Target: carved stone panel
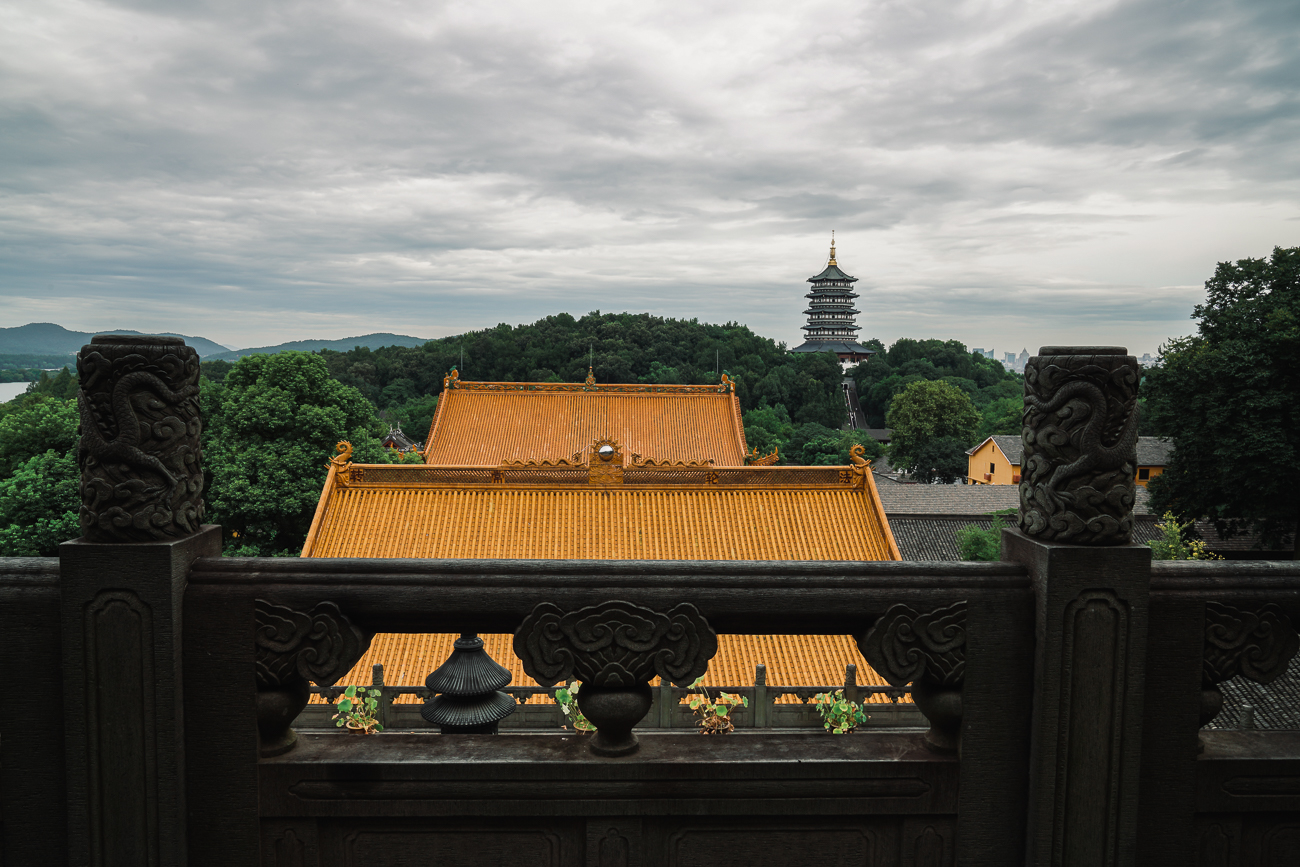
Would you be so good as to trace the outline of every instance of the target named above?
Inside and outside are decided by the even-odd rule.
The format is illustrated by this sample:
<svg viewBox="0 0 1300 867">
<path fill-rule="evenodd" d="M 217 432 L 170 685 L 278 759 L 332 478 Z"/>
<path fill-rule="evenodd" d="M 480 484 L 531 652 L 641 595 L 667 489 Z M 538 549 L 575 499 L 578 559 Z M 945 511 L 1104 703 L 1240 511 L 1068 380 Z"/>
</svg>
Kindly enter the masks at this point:
<svg viewBox="0 0 1300 867">
<path fill-rule="evenodd" d="M 920 613 L 905 604 L 894 605 L 864 636 L 857 637 L 859 648 L 872 667 L 893 686 L 901 687 L 917 681 L 926 681 L 936 686 L 957 688 L 961 686 L 964 677 L 967 603 L 959 602 L 946 607 Z"/>
<path fill-rule="evenodd" d="M 1024 534 L 1044 540 L 1089 545 L 1118 545 L 1130 542 L 1136 483 L 1137 404 L 1138 370 L 1136 359 L 1119 347 L 1045 347 L 1026 364 L 1019 525 Z"/>
<path fill-rule="evenodd" d="M 298 739 L 290 726 L 309 700 L 309 682 L 330 687 L 351 669 L 369 646 L 370 636 L 361 632 L 332 602 L 321 602 L 305 613 L 259 599 L 255 601 L 255 667 L 257 683 L 257 714 L 262 756 L 276 756 L 291 750 Z"/>
<path fill-rule="evenodd" d="M 436 830 L 410 829 L 390 829 L 360 830 L 344 835 L 340 859 L 325 859 L 325 863 L 349 867 L 369 867 L 376 864 L 391 865 L 528 865 L 532 867 L 563 867 L 564 840 L 560 834 L 541 829 L 499 827 L 494 829 Z"/>
<path fill-rule="evenodd" d="M 143 542 L 185 536 L 198 531 L 204 514 L 202 458 L 200 444 L 201 423 L 198 398 L 199 356 L 179 338 L 111 335 L 94 337 L 78 356 L 80 435 L 78 461 L 81 472 L 81 529 L 87 540 L 99 542 Z"/>
<path fill-rule="evenodd" d="M 369 639 L 331 602 L 321 602 L 306 613 L 260 599 L 255 601 L 256 631 L 256 670 L 259 688 L 275 689 L 304 679 L 322 686 L 331 686 L 353 666 L 369 646 Z"/>
<path fill-rule="evenodd" d="M 961 688 L 964 681 L 967 603 L 963 601 L 949 606 L 922 613 L 904 604 L 894 605 L 867 633 L 856 637 L 859 648 L 872 667 L 893 686 L 901 687 L 910 684 L 913 702 L 932 724 L 925 738 L 930 747 L 941 752 L 954 752 L 959 749 L 962 712 Z"/>
<path fill-rule="evenodd" d="M 1064 863 L 1065 853 L 1078 853 L 1080 864 L 1116 864 L 1120 835 L 1115 813 L 1120 800 L 1126 684 L 1124 660 L 1128 659 L 1130 636 L 1130 607 L 1110 591 L 1085 591 L 1065 608 L 1063 630 L 1061 705 L 1059 712 L 1063 721 L 1057 733 L 1057 786 L 1054 807 L 1054 863 Z"/>
<path fill-rule="evenodd" d="M 152 648 L 153 630 L 151 610 L 136 594 L 124 591 L 100 592 L 85 610 L 85 689 L 87 716 L 88 810 L 92 851 L 121 859 L 122 863 L 157 864 L 159 857 L 159 795 L 157 774 L 158 748 L 156 733 L 157 708 Z"/>
<path fill-rule="evenodd" d="M 1283 673 L 1300 646 L 1300 636 L 1283 610 L 1275 604 L 1269 603 L 1254 609 L 1244 609 L 1216 602 L 1206 602 L 1204 680 L 1209 685 L 1221 683 L 1239 674 L 1257 683 L 1267 684 Z"/>
<path fill-rule="evenodd" d="M 1300 637 L 1286 613 L 1276 604 L 1268 603 L 1256 608 L 1241 608 L 1217 602 L 1207 602 L 1205 609 L 1205 634 L 1201 726 L 1205 725 L 1217 716 L 1222 708 L 1222 697 L 1217 685 L 1238 675 L 1261 684 L 1268 684 L 1283 673 L 1300 646 Z"/>
<path fill-rule="evenodd" d="M 686 686 L 705 673 L 709 661 L 717 652 L 717 636 L 692 604 L 682 603 L 664 613 L 627 602 L 613 601 L 567 613 L 551 603 L 538 604 L 515 633 L 513 649 L 522 662 L 525 672 L 546 687 L 574 675 L 591 687 L 624 688 L 647 684 L 656 675 L 679 686 Z"/>
</svg>

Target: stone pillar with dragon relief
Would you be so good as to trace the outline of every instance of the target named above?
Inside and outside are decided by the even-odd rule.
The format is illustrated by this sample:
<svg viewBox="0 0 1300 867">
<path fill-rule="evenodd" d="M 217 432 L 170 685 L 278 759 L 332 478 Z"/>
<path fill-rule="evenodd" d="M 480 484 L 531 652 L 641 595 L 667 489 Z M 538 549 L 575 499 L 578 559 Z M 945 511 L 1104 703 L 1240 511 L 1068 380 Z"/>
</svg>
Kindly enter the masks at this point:
<svg viewBox="0 0 1300 867">
<path fill-rule="evenodd" d="M 1151 549 L 1131 542 L 1135 491 L 1139 372 L 1136 359 L 1122 347 L 1043 347 L 1025 366 L 1022 466 L 1018 528 L 1003 531 L 1003 558 L 1026 565 L 1034 586 L 1037 628 L 1029 803 L 1028 863 L 1035 865 L 1133 865 L 1136 849 L 1138 789 L 1141 756 Z"/>
<path fill-rule="evenodd" d="M 188 571 L 195 558 L 220 555 L 220 527 L 202 525 L 204 512 L 198 353 L 177 337 L 101 335 L 82 348 L 77 364 L 79 378 L 81 538 L 62 544 L 60 556 L 69 863 L 180 865 L 186 862 L 185 764 L 182 715 L 181 610 Z"/>
</svg>

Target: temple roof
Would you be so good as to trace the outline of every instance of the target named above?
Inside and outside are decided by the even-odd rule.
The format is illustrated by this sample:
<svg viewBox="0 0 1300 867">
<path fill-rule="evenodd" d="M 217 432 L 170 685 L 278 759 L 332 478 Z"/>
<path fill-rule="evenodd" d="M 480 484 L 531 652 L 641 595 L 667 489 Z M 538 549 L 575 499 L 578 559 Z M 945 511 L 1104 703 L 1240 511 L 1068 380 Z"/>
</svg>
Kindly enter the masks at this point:
<svg viewBox="0 0 1300 867">
<path fill-rule="evenodd" d="M 863 467 L 764 467 L 728 468 L 564 465 L 517 465 L 496 468 L 349 464 L 334 461 L 302 554 L 308 557 L 392 557 L 468 559 L 757 560 L 895 560 L 899 557 L 870 472 Z M 595 473 L 613 469 L 619 482 L 602 481 Z"/>
<path fill-rule="evenodd" d="M 463 382 L 449 375 L 426 440 L 425 463 L 432 465 L 496 466 L 506 461 L 567 459 L 589 447 L 599 437 L 612 437 L 622 442 L 626 453 L 658 460 L 711 461 L 717 467 L 743 467 L 747 450 L 739 404 L 729 378 L 720 385 L 689 385 L 522 383 Z"/>
<path fill-rule="evenodd" d="M 857 278 L 848 275 L 843 272 L 833 260 L 821 273 L 809 278 L 806 282 L 815 282 L 835 280 L 840 281 L 856 282 Z"/>
<path fill-rule="evenodd" d="M 834 352 L 838 354 L 858 354 L 871 355 L 877 352 L 854 341 L 842 339 L 817 339 L 813 338 L 789 351 L 794 352 L 806 353 L 819 352 Z"/>
</svg>

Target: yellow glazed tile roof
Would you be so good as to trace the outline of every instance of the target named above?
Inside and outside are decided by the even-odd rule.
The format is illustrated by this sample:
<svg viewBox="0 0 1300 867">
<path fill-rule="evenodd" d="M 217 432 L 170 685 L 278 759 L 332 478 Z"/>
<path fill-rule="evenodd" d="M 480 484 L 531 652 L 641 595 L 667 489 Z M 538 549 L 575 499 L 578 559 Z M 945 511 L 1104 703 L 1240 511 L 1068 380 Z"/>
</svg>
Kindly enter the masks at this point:
<svg viewBox="0 0 1300 867">
<path fill-rule="evenodd" d="M 719 652 L 711 662 L 703 684 L 710 687 L 752 686 L 757 663 L 766 664 L 768 686 L 789 686 L 842 685 L 846 664 L 857 664 L 859 686 L 887 686 L 886 682 L 867 665 L 851 637 L 836 635 L 719 635 Z M 456 634 L 376 634 L 368 651 L 339 684 L 370 685 L 373 664 L 383 664 L 385 683 L 391 686 L 422 686 L 426 677 L 449 657 Z M 536 682 L 524 674 L 519 659 L 513 654 L 511 634 L 480 635 L 490 656 L 512 672 L 511 686 L 537 686 Z M 889 703 L 889 697 L 878 693 L 867 699 L 874 703 Z M 419 703 L 418 696 L 400 696 L 398 703 Z M 797 703 L 797 697 L 785 696 L 781 703 Z"/>
<path fill-rule="evenodd" d="M 618 439 L 629 454 L 653 460 L 712 461 L 715 466 L 744 466 L 747 451 L 738 402 L 729 383 L 719 386 L 667 385 L 598 385 L 531 383 L 474 383 L 449 380 L 440 398 L 426 442 L 425 462 L 430 465 L 494 466 L 513 461 L 566 459 L 585 450 L 599 437 Z"/>
<path fill-rule="evenodd" d="M 454 374 L 448 377 L 429 435 L 425 466 L 349 464 L 350 446 L 334 458 L 302 556 L 483 559 L 740 560 L 900 560 L 868 463 L 855 455 L 853 467 L 744 467 L 745 443 L 733 386 L 610 386 L 456 382 Z M 771 686 L 842 684 L 846 663 L 858 665 L 860 685 L 883 685 L 847 636 L 723 636 L 704 683 L 716 686 L 750 685 L 757 662 L 766 664 Z M 380 635 L 344 682 L 369 683 L 371 664 L 383 663 L 389 685 L 416 686 L 449 655 L 455 635 Z M 506 635 L 484 635 L 490 655 L 512 670 L 515 685 L 536 685 L 523 674 Z M 603 443 L 614 444 L 612 460 L 602 464 L 594 452 Z M 696 466 L 655 467 L 652 462 L 695 462 Z"/>
<path fill-rule="evenodd" d="M 546 469 L 530 482 L 491 481 L 491 470 L 394 466 L 333 465 L 302 555 L 312 557 L 384 557 L 455 559 L 770 560 L 889 560 L 900 559 L 870 473 L 844 468 L 799 468 L 757 467 L 718 472 L 643 470 L 623 475 L 641 480 L 607 485 L 589 484 L 586 468 Z"/>
</svg>

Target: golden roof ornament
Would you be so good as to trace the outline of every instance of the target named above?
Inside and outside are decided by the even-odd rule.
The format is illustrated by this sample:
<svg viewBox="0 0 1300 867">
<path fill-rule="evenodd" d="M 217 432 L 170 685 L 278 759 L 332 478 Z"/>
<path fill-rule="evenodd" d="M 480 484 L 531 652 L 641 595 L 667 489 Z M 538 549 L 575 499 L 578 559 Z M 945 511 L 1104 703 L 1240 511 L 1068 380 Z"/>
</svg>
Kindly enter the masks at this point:
<svg viewBox="0 0 1300 867">
<path fill-rule="evenodd" d="M 459 373 L 456 366 L 452 366 L 447 375 L 444 377 L 443 384 L 444 389 L 453 388 L 459 381 Z"/>
<path fill-rule="evenodd" d="M 585 382 L 588 386 L 596 384 L 593 367 L 589 366 L 589 370 Z"/>
<path fill-rule="evenodd" d="M 837 266 L 835 245 L 834 230 L 832 230 L 832 237 L 828 265 Z"/>
<path fill-rule="evenodd" d="M 330 459 L 330 463 L 342 469 L 347 469 L 350 464 L 352 453 L 352 447 L 349 441 L 339 441 L 336 446 L 336 450 L 338 454 Z"/>
</svg>

